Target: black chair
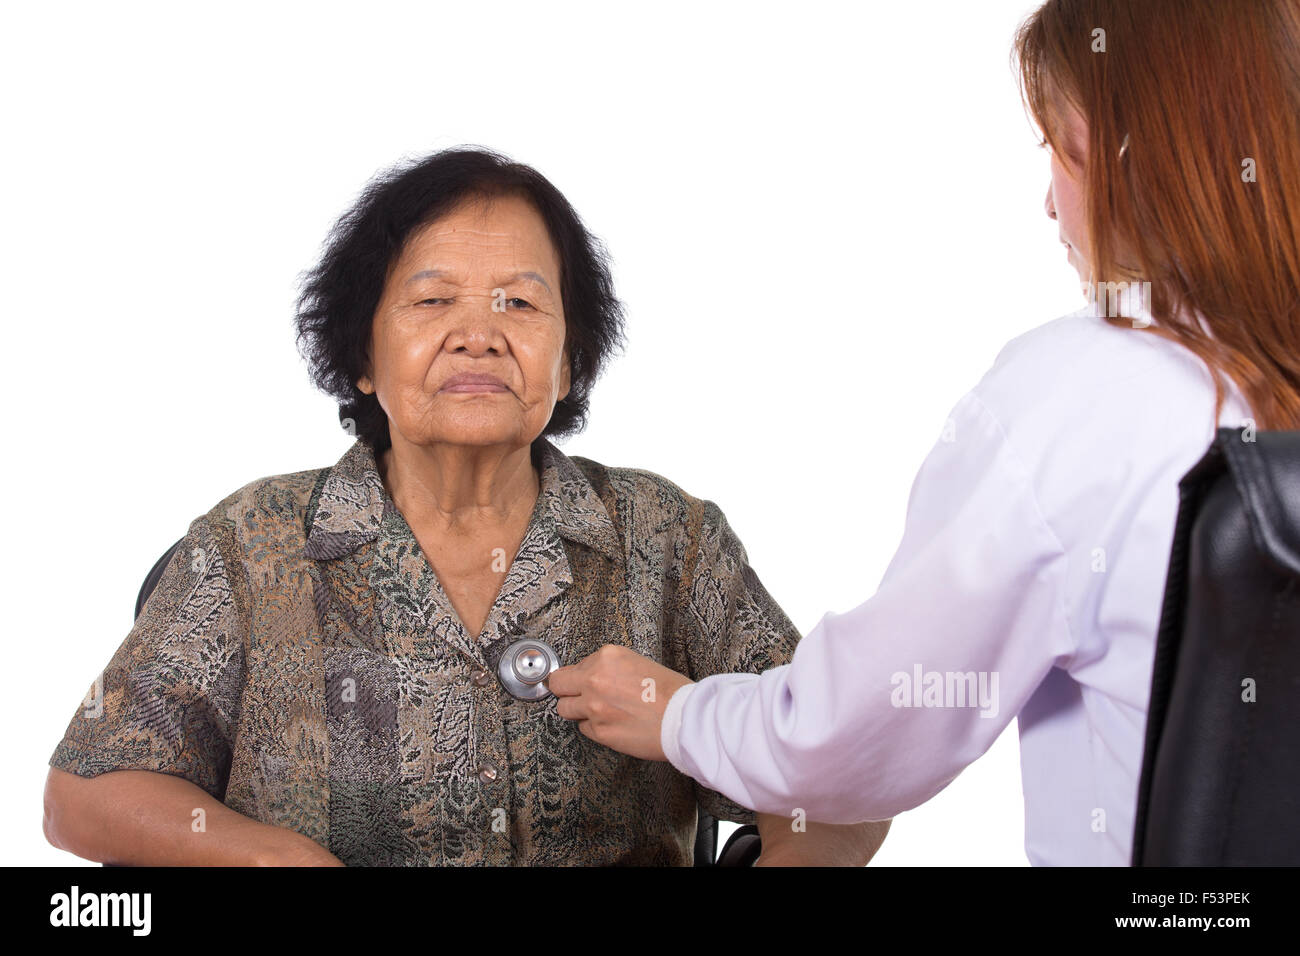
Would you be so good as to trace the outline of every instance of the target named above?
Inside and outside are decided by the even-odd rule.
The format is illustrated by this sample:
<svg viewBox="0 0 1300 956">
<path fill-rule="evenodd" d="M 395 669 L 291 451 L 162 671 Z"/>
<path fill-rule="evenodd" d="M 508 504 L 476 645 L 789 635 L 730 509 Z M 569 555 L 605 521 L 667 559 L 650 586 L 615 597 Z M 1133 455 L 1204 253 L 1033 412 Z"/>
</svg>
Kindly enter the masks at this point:
<svg viewBox="0 0 1300 956">
<path fill-rule="evenodd" d="M 756 825 L 743 825 L 731 834 L 719 855 L 718 850 L 718 822 L 700 808 L 697 817 L 697 832 L 694 847 L 694 866 L 751 866 L 761 851 L 761 844 Z M 139 616 L 149 596 L 155 588 L 165 569 L 184 538 L 176 542 L 157 560 L 144 579 L 135 603 L 135 618 Z"/>
<path fill-rule="evenodd" d="M 1180 502 L 1157 640 L 1133 839 L 1133 866 L 1300 865 L 1300 432 L 1254 432 L 1221 427 L 1205 456 L 1179 483 Z"/>
<path fill-rule="evenodd" d="M 694 867 L 718 866 L 741 867 L 752 866 L 761 852 L 761 842 L 756 825 L 751 824 L 741 825 L 730 835 L 721 852 L 717 852 L 718 838 L 718 822 L 701 809 L 698 813 L 696 838 L 694 852 Z"/>
<path fill-rule="evenodd" d="M 138 618 L 148 598 L 155 588 L 170 560 L 185 538 L 181 538 L 174 543 L 155 563 L 147 574 L 138 593 L 135 604 L 134 617 Z"/>
</svg>

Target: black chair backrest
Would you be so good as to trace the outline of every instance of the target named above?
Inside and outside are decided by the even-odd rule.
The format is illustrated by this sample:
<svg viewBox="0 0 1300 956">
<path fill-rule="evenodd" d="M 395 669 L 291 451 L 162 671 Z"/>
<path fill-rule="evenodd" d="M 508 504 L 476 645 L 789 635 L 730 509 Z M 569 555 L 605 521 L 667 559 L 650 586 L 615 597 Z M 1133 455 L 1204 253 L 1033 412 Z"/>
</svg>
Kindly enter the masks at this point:
<svg viewBox="0 0 1300 956">
<path fill-rule="evenodd" d="M 712 817 L 701 809 L 697 808 L 697 831 L 694 846 L 693 865 L 697 867 L 714 865 L 717 854 L 717 846 L 718 828 L 716 819 Z"/>
<path fill-rule="evenodd" d="M 1221 428 L 1205 456 L 1179 483 L 1180 502 L 1156 646 L 1131 860 L 1134 866 L 1300 865 L 1300 432 Z"/>
<path fill-rule="evenodd" d="M 137 595 L 134 616 L 138 618 L 148 598 L 156 586 L 172 557 L 185 538 L 181 538 L 174 543 L 155 563 L 146 576 Z"/>
</svg>

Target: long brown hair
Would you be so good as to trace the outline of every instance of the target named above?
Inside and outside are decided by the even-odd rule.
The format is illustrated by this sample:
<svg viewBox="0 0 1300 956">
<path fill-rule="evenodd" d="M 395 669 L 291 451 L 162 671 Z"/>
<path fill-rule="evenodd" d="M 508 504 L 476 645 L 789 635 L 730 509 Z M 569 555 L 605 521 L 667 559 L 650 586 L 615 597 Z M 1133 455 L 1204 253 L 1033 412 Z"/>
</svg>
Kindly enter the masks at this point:
<svg viewBox="0 0 1300 956">
<path fill-rule="evenodd" d="M 1300 430 L 1300 0 L 1048 0 L 1019 27 L 1013 50 L 1025 103 L 1047 144 L 1064 156 L 1061 118 L 1054 94 L 1063 95 L 1087 118 L 1089 134 L 1083 181 L 1093 282 L 1150 282 L 1151 325 L 1133 328 L 1176 340 L 1202 359 L 1215 375 L 1217 417 L 1224 401 L 1223 374 L 1237 384 L 1260 428 Z M 1133 325 L 1120 316 L 1106 321 Z"/>
</svg>

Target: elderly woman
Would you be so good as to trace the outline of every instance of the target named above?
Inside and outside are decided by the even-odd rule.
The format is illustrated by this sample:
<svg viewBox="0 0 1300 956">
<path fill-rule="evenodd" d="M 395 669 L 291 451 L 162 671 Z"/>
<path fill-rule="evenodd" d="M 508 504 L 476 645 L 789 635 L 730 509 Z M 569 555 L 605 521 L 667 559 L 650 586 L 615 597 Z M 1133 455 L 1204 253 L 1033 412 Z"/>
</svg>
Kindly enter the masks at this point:
<svg viewBox="0 0 1300 956">
<path fill-rule="evenodd" d="M 800 635 L 758 580 L 721 511 L 654 473 L 564 456 L 551 441 L 584 425 L 592 383 L 621 338 L 621 311 L 601 247 L 558 191 L 536 171 L 481 149 L 447 150 L 378 178 L 337 226 L 299 301 L 298 330 L 316 383 L 340 400 L 340 418 L 356 440 L 335 466 L 254 480 L 193 521 L 136 623 L 54 751 L 46 794 L 46 834 L 53 844 L 89 859 L 126 864 L 690 864 L 697 804 L 716 818 L 749 823 L 756 816 L 663 763 L 628 757 L 590 740 L 559 715 L 543 675 L 613 642 L 696 678 L 733 671 L 757 672 L 789 662 Z M 826 826 L 759 814 L 764 863 L 866 863 L 885 834 L 881 824 Z"/>
</svg>

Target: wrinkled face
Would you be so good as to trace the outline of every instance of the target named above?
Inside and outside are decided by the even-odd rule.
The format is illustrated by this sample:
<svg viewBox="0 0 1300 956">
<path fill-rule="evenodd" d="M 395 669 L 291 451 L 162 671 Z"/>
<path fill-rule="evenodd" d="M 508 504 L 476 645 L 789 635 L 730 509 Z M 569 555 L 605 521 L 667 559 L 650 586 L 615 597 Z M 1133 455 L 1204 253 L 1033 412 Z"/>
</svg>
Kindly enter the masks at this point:
<svg viewBox="0 0 1300 956">
<path fill-rule="evenodd" d="M 374 317 L 370 344 L 371 372 L 357 383 L 363 392 L 375 393 L 389 420 L 390 430 L 413 444 L 528 445 L 544 430 L 557 401 L 569 394 L 570 378 L 560 286 L 560 263 L 540 214 L 522 198 L 502 196 L 487 200 L 470 200 L 412 235 L 391 271 Z"/>
<path fill-rule="evenodd" d="M 1076 270 L 1082 283 L 1091 280 L 1091 269 L 1087 259 L 1088 237 L 1085 219 L 1083 180 L 1088 137 L 1088 127 L 1085 119 L 1076 108 L 1063 99 L 1057 98 L 1057 116 L 1063 133 L 1065 156 L 1053 151 L 1051 156 L 1050 183 L 1045 206 L 1047 215 L 1058 223 L 1060 239 L 1067 249 L 1067 259 Z"/>
</svg>

